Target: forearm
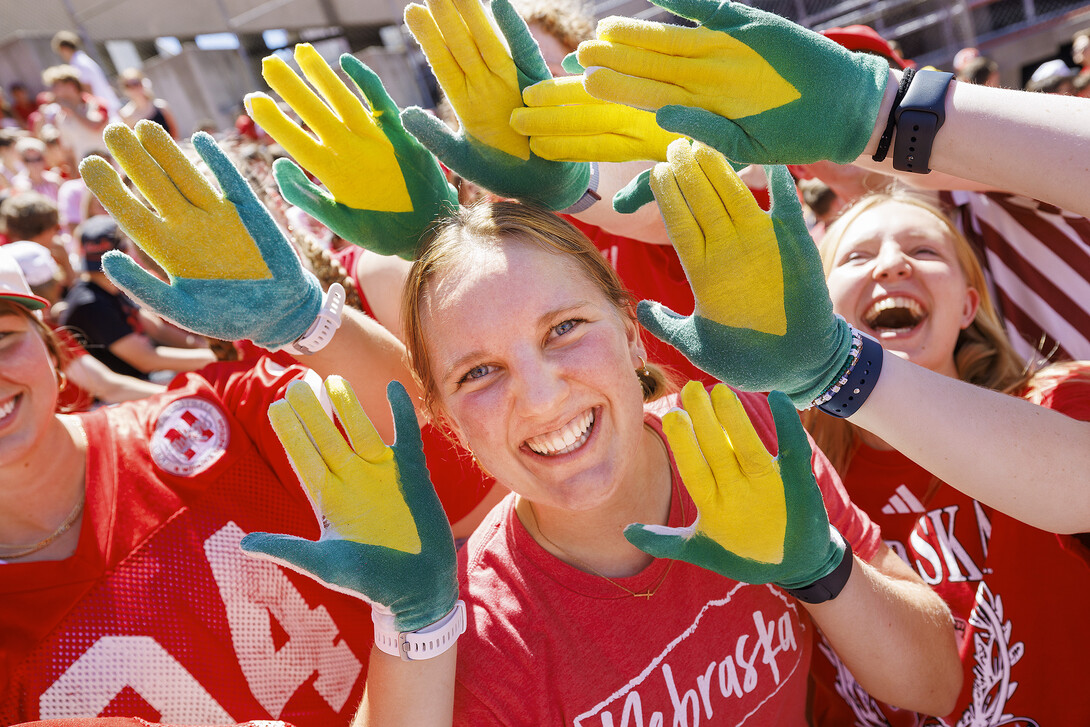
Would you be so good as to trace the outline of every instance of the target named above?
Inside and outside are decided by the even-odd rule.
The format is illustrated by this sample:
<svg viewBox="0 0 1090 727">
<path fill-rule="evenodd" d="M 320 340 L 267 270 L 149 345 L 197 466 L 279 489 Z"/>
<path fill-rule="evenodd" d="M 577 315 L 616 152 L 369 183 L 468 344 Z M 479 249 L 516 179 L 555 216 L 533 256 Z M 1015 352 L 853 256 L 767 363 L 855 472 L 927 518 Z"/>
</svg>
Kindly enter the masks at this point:
<svg viewBox="0 0 1090 727">
<path fill-rule="evenodd" d="M 64 371 L 74 383 L 102 402 L 113 403 L 144 398 L 165 391 L 164 386 L 114 372 L 92 356 L 81 356 L 71 361 Z"/>
<path fill-rule="evenodd" d="M 452 724 L 457 645 L 444 653 L 434 658 L 421 661 L 404 661 L 381 651 L 376 647 L 372 648 L 364 697 L 352 727 L 379 725 L 383 727 L 435 727 Z"/>
<path fill-rule="evenodd" d="M 862 686 L 877 699 L 895 706 L 928 714 L 943 715 L 952 710 L 961 686 L 962 674 L 950 613 L 939 597 L 923 583 L 886 577 L 872 566 L 856 558 L 852 574 L 843 590 L 837 598 L 822 604 L 805 606 L 841 659 Z"/>
<path fill-rule="evenodd" d="M 386 397 L 386 386 L 392 380 L 401 381 L 414 401 L 419 401 L 419 391 L 406 363 L 404 345 L 390 332 L 373 319 L 359 311 L 350 308 L 345 310 L 341 325 L 326 347 L 312 355 L 299 357 L 300 362 L 314 370 L 324 378 L 334 374 L 340 375 L 351 384 L 363 408 L 379 433 L 388 441 L 393 435 L 393 425 Z"/>
<path fill-rule="evenodd" d="M 1090 104 L 1085 99 L 1051 94 L 1034 94 L 952 81 L 946 99 L 946 120 L 936 135 L 930 161 L 933 170 L 991 187 L 1032 197 L 1084 215 L 1090 215 L 1090 201 L 1083 191 L 1090 182 L 1090 167 L 1084 161 L 1090 154 Z M 857 164 L 893 174 L 891 153 L 882 164 L 870 160 L 887 121 L 900 77 L 899 72 L 892 71 L 872 137 Z"/>
<path fill-rule="evenodd" d="M 1017 519 L 1042 529 L 1061 533 L 1090 532 L 1090 488 L 1086 487 L 1086 473 L 1090 471 L 1090 425 L 1025 401 L 942 376 L 888 354 L 884 356 L 881 376 L 869 399 L 849 421 L 874 434 L 954 488 Z"/>
<path fill-rule="evenodd" d="M 621 163 L 599 163 L 599 180 L 597 192 L 601 199 L 588 209 L 573 216 L 582 222 L 599 227 L 610 233 L 647 243 L 669 245 L 670 241 L 667 235 L 663 219 L 656 204 L 645 205 L 633 214 L 620 214 L 612 208 L 612 197 L 639 174 L 653 166 L 653 162 L 640 161 Z"/>
</svg>

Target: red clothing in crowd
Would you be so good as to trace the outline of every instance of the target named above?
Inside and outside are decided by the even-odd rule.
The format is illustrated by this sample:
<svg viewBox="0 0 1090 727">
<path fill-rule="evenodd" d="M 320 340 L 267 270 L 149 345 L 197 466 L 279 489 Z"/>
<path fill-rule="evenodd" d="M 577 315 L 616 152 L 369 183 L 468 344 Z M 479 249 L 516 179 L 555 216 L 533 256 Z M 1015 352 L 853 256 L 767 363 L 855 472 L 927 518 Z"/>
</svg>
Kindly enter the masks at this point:
<svg viewBox="0 0 1090 727">
<path fill-rule="evenodd" d="M 875 702 L 822 643 L 815 657 L 815 725 L 907 726 L 911 725 L 995 727 L 1002 725 L 1090 725 L 1090 692 L 1085 687 L 1086 644 L 1090 644 L 1090 621 L 1086 617 L 1086 605 L 1090 600 L 1090 555 L 1078 538 L 1047 533 L 1008 517 L 944 484 L 896 451 L 880 451 L 864 446 L 853 456 L 845 483 L 852 500 L 877 522 L 885 539 L 946 601 L 954 614 L 964 672 L 964 684 L 956 711 L 942 719 L 926 717 Z M 1090 420 L 1090 382 L 1061 376 L 1049 381 L 1042 405 L 1081 420 Z"/>
</svg>

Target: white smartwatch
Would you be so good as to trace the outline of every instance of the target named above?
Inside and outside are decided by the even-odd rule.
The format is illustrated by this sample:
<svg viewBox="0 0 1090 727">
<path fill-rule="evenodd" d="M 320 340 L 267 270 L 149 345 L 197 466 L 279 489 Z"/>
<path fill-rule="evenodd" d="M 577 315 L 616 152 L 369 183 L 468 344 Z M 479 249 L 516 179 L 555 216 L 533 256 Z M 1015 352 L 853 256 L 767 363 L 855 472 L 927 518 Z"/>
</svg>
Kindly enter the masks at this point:
<svg viewBox="0 0 1090 727">
<path fill-rule="evenodd" d="M 374 640 L 379 649 L 387 654 L 400 657 L 404 661 L 418 661 L 433 658 L 444 653 L 455 644 L 458 638 L 466 629 L 466 609 L 464 601 L 458 600 L 455 606 L 445 617 L 430 625 L 412 632 L 398 632 L 388 628 L 389 621 L 387 616 L 372 612 L 375 629 Z"/>
<path fill-rule="evenodd" d="M 315 320 L 304 334 L 280 349 L 294 356 L 309 355 L 319 351 L 327 345 L 341 324 L 345 306 L 345 291 L 341 283 L 333 283 L 328 289 L 324 297 L 323 304 Z"/>
</svg>

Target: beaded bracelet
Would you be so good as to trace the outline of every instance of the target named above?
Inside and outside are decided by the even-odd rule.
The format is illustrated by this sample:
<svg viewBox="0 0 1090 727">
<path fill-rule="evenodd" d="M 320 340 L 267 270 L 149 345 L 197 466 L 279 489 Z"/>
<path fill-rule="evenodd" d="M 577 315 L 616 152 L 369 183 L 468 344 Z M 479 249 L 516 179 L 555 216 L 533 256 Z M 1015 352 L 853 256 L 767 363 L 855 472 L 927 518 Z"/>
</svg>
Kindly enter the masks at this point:
<svg viewBox="0 0 1090 727">
<path fill-rule="evenodd" d="M 874 162 L 881 162 L 885 160 L 888 154 L 896 124 L 896 112 L 908 91 L 909 87 L 916 72 L 912 67 L 903 71 L 902 77 L 887 120 L 887 124 L 880 139 L 876 150 L 872 158 Z"/>
<path fill-rule="evenodd" d="M 852 341 L 848 365 L 845 370 L 823 394 L 813 401 L 812 405 L 833 416 L 840 418 L 847 418 L 856 412 L 870 395 L 879 377 L 882 366 L 883 351 L 880 343 L 852 328 Z"/>
</svg>

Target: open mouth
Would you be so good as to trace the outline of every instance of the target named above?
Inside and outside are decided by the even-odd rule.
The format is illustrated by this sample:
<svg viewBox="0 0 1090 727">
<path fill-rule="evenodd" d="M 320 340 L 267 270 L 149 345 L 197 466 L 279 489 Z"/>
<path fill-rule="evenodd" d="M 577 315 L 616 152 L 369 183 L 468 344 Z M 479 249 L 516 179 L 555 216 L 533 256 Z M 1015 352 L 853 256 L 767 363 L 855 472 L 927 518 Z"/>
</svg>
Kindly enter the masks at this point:
<svg viewBox="0 0 1090 727">
<path fill-rule="evenodd" d="M 585 444 L 589 438 L 594 426 L 596 417 L 595 409 L 590 409 L 575 417 L 562 427 L 552 432 L 530 438 L 525 443 L 527 447 L 537 454 L 545 456 L 556 456 L 566 454 L 574 451 Z"/>
<path fill-rule="evenodd" d="M 910 332 L 918 326 L 927 318 L 928 314 L 918 302 L 910 298 L 898 296 L 893 296 L 877 300 L 866 310 L 862 317 L 864 323 L 873 330 L 879 333 L 905 334 Z"/>
</svg>

